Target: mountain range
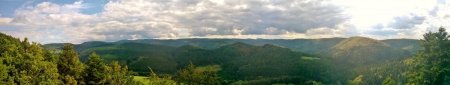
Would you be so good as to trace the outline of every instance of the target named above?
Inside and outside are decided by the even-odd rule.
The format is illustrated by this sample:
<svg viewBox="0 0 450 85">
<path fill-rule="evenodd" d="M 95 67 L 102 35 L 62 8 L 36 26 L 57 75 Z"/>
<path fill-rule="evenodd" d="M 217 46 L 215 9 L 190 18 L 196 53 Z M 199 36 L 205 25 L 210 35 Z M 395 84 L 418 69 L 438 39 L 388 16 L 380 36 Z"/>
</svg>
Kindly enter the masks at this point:
<svg viewBox="0 0 450 85">
<path fill-rule="evenodd" d="M 359 74 L 353 72 L 360 72 L 369 69 L 363 67 L 387 63 L 397 60 L 401 60 L 415 54 L 419 48 L 419 40 L 407 39 L 397 39 L 379 40 L 363 37 L 351 37 L 349 38 L 334 38 L 312 39 L 185 39 L 163 40 L 153 39 L 131 40 L 125 40 L 114 42 L 109 42 L 93 41 L 75 45 L 75 49 L 79 52 L 82 61 L 86 61 L 90 52 L 95 52 L 100 55 L 107 62 L 118 61 L 129 66 L 130 69 L 141 74 L 148 73 L 148 67 L 153 68 L 157 73 L 168 74 L 174 74 L 178 70 L 184 67 L 190 62 L 198 66 L 219 65 L 221 68 L 220 74 L 223 78 L 228 79 L 253 80 L 263 78 L 278 78 L 293 75 L 299 75 L 289 77 L 286 79 L 298 80 L 313 79 L 325 81 L 323 77 L 329 77 L 333 80 L 331 76 L 336 78 L 340 78 L 345 81 L 356 76 L 351 74 Z M 43 45 L 49 49 L 59 49 L 64 45 L 61 43 Z M 330 70 L 340 71 L 349 73 L 336 74 L 329 73 Z"/>
</svg>

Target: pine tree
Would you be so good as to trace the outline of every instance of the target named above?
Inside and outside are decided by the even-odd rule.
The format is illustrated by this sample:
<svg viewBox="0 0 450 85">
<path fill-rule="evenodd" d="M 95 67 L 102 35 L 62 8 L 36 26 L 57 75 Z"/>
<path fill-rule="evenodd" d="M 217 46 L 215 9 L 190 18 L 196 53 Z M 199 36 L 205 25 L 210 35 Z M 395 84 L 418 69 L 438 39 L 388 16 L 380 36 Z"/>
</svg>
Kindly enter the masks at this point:
<svg viewBox="0 0 450 85">
<path fill-rule="evenodd" d="M 82 62 L 81 63 L 78 55 L 71 44 L 65 44 L 63 48 L 62 47 L 62 52 L 60 55 L 58 63 L 58 70 L 61 75 L 61 79 L 65 81 L 63 82 L 67 84 L 73 82 L 71 79 L 71 81 L 67 81 L 66 77 L 71 77 L 77 81 L 79 83 L 83 83 L 83 71 L 85 68 L 84 64 Z"/>
<path fill-rule="evenodd" d="M 29 60 L 28 62 L 26 61 L 24 63 L 25 65 L 23 69 L 27 71 L 26 74 L 28 74 L 27 78 L 31 77 L 32 79 L 31 80 L 32 84 L 57 84 L 61 81 L 58 79 L 59 75 L 57 68 L 57 66 L 55 62 L 45 61 L 45 57 L 50 57 L 46 55 L 43 48 L 38 44 L 37 43 L 33 43 L 30 45 L 26 45 L 30 47 L 28 47 L 26 52 L 29 52 L 29 54 L 26 54 L 25 60 Z"/>
<path fill-rule="evenodd" d="M 397 85 L 395 80 L 393 80 L 391 76 L 389 76 L 383 80 L 382 85 Z"/>
<path fill-rule="evenodd" d="M 424 39 L 421 40 L 421 44 L 422 48 L 415 57 L 407 61 L 406 63 L 411 66 L 410 70 L 408 73 L 408 84 L 423 85 L 442 85 L 446 76 L 449 76 L 450 66 L 450 57 L 449 50 L 450 50 L 448 37 L 447 33 L 443 27 L 439 28 L 439 32 L 430 32 L 423 35 Z"/>
<path fill-rule="evenodd" d="M 186 68 L 181 70 L 178 72 L 178 76 L 177 77 L 178 81 L 189 84 L 198 84 L 198 82 L 196 82 L 195 75 L 196 75 L 194 71 L 195 70 L 195 66 L 191 61 Z"/>
<path fill-rule="evenodd" d="M 217 72 L 220 71 L 216 69 L 220 69 L 220 66 L 216 65 L 209 66 L 205 66 L 204 69 L 198 70 L 195 66 L 191 61 L 186 68 L 178 72 L 178 76 L 177 77 L 178 81 L 188 84 L 201 84 L 212 85 L 216 85 L 221 84 L 220 78 L 217 74 Z M 210 68 L 211 69 L 206 69 L 206 68 Z"/>
<path fill-rule="evenodd" d="M 132 72 L 128 71 L 128 67 L 126 66 L 124 67 L 120 66 L 120 65 L 117 61 L 113 61 L 111 65 L 111 71 L 110 76 L 111 74 L 111 79 L 109 81 L 111 85 L 128 85 L 132 83 L 132 77 L 133 79 Z"/>
<path fill-rule="evenodd" d="M 110 68 L 106 65 L 100 57 L 100 56 L 94 52 L 90 54 L 89 57 L 88 61 L 86 63 L 87 67 L 85 73 L 86 71 L 86 74 L 85 79 L 87 84 L 106 84 L 107 82 L 108 81 Z"/>
</svg>

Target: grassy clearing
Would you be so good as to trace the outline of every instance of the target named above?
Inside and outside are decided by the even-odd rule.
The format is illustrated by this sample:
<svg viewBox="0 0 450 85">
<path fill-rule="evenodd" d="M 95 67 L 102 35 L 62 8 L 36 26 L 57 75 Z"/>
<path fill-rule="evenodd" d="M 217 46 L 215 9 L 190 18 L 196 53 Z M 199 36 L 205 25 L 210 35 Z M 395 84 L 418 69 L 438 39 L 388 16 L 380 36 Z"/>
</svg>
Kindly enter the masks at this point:
<svg viewBox="0 0 450 85">
<path fill-rule="evenodd" d="M 149 82 L 148 77 L 142 76 L 135 76 L 134 75 L 133 80 L 143 84 L 148 84 L 150 81 Z"/>
</svg>

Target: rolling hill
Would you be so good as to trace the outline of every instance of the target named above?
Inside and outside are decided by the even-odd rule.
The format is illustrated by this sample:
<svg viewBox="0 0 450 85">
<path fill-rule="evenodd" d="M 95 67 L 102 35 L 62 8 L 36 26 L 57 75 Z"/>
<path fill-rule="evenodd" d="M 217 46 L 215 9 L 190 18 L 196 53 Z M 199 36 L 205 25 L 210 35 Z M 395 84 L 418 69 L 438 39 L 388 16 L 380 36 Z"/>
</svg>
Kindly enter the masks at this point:
<svg viewBox="0 0 450 85">
<path fill-rule="evenodd" d="M 411 51 L 392 46 L 389 44 L 382 41 L 364 37 L 350 37 L 340 42 L 334 46 L 329 49 L 330 50 L 323 51 L 324 56 L 331 57 L 332 69 L 337 72 L 342 72 L 339 74 L 332 74 L 331 79 L 338 80 L 338 82 L 344 82 L 352 79 L 359 75 L 364 74 L 371 79 L 376 80 L 381 80 L 374 75 L 384 75 L 382 76 L 391 75 L 388 73 L 396 73 L 394 72 L 384 73 L 376 69 L 386 70 L 386 67 L 382 67 L 388 64 L 385 63 L 395 63 L 394 65 L 402 66 L 394 61 L 401 61 L 406 58 L 413 55 Z M 370 81 L 379 83 L 381 81 Z M 373 72 L 378 74 L 368 73 L 368 72 Z"/>
<path fill-rule="evenodd" d="M 322 51 L 327 51 L 340 42 L 347 38 L 332 38 L 310 39 L 197 39 L 169 39 L 165 40 L 153 39 L 126 40 L 123 40 L 114 42 L 110 42 L 92 41 L 79 44 L 78 43 L 76 47 L 78 51 L 83 50 L 87 48 L 98 46 L 111 44 L 132 43 L 142 43 L 147 44 L 162 45 L 175 47 L 179 47 L 183 46 L 188 45 L 199 47 L 205 49 L 214 49 L 218 48 L 222 46 L 228 45 L 239 42 L 245 43 L 253 45 L 260 46 L 266 44 L 270 44 L 291 49 L 291 50 L 301 52 L 312 54 L 323 54 Z M 389 45 L 393 48 L 403 49 L 409 51 L 413 53 L 417 52 L 419 45 L 419 41 L 412 39 L 389 39 L 385 40 L 378 40 L 385 43 Z M 44 45 L 44 47 L 51 48 L 55 48 L 62 47 L 62 43 L 53 43 Z"/>
<path fill-rule="evenodd" d="M 230 39 L 188 39 L 166 40 L 149 39 L 135 40 L 125 40 L 114 42 L 109 42 L 93 41 L 75 45 L 76 50 L 83 56 L 81 60 L 86 60 L 86 57 L 90 52 L 95 51 L 100 54 L 104 54 L 106 60 L 117 60 L 121 62 L 129 64 L 140 63 L 145 63 L 139 60 L 146 60 L 158 62 L 159 61 L 170 61 L 168 65 L 174 66 L 167 69 L 176 69 L 182 67 L 189 61 L 200 62 L 205 62 L 200 64 L 222 64 L 226 63 L 217 56 L 224 56 L 224 54 L 233 54 L 231 53 L 223 53 L 230 51 L 235 51 L 235 53 L 248 53 L 252 51 L 259 51 L 256 49 L 270 49 L 283 48 L 278 50 L 300 52 L 310 54 L 314 54 L 326 57 L 333 57 L 336 63 L 349 64 L 353 66 L 361 66 L 378 63 L 383 61 L 396 59 L 408 56 L 417 52 L 419 46 L 418 40 L 408 39 L 398 39 L 378 40 L 362 37 L 352 37 L 348 38 L 334 38 L 312 39 Z M 46 44 L 44 47 L 53 49 L 57 49 L 63 45 L 61 44 Z M 266 52 L 254 52 L 253 55 L 268 53 Z M 161 70 L 167 73 L 172 72 L 167 70 Z M 268 51 L 269 53 L 278 52 L 276 49 L 272 52 Z M 281 51 L 277 54 L 284 54 Z M 151 67 L 157 67 L 156 64 Z M 146 70 L 144 67 L 140 70 Z M 230 49 L 232 48 L 240 48 L 238 49 Z"/>
<path fill-rule="evenodd" d="M 305 78 L 320 80 L 319 76 L 312 73 L 323 69 L 319 61 L 321 61 L 320 57 L 300 52 L 292 51 L 291 49 L 270 44 L 266 44 L 257 46 L 240 42 L 226 45 L 213 49 L 206 49 L 198 46 L 190 45 L 184 45 L 179 47 L 151 44 L 131 42 L 114 43 L 98 42 L 90 42 L 76 45 L 77 51 L 78 49 L 82 60 L 86 60 L 88 56 L 91 52 L 95 52 L 101 56 L 107 62 L 118 61 L 129 66 L 130 69 L 134 71 L 145 75 L 148 71 L 147 67 L 151 67 L 156 72 L 164 74 L 171 74 L 176 73 L 178 69 L 185 67 L 190 62 L 199 66 L 216 65 L 220 65 L 223 70 L 219 72 L 226 79 L 238 79 L 249 80 L 268 77 L 269 78 L 273 78 L 285 76 L 296 75 L 294 80 L 299 80 L 306 81 Z M 55 48 L 52 43 L 53 48 Z"/>
<path fill-rule="evenodd" d="M 130 69 L 142 75 L 146 75 L 148 71 L 147 67 L 151 67 L 156 72 L 160 74 L 174 74 L 180 69 L 184 67 L 190 62 L 194 63 L 195 65 L 202 66 L 219 65 L 221 69 L 218 74 L 225 79 L 234 79 L 256 81 L 260 82 L 265 81 L 280 81 L 276 79 L 287 80 L 296 83 L 300 81 L 310 81 L 310 79 L 327 82 L 340 83 L 345 82 L 358 74 L 363 74 L 362 71 L 371 70 L 366 66 L 377 66 L 384 63 L 389 63 L 396 60 L 401 60 L 417 52 L 419 46 L 418 40 L 406 39 L 398 39 L 378 40 L 362 37 L 351 37 L 349 38 L 335 38 L 313 39 L 219 39 L 188 39 L 166 40 L 147 39 L 137 40 L 125 40 L 114 42 L 109 42 L 93 41 L 75 45 L 76 50 L 80 53 L 82 60 L 86 60 L 88 54 L 95 51 L 98 54 L 107 62 L 118 61 L 129 66 Z M 43 46 L 49 49 L 59 49 L 63 44 L 48 44 Z M 329 73 L 333 71 L 337 71 L 341 74 Z M 260 79 L 275 79 L 273 80 L 258 80 Z"/>
<path fill-rule="evenodd" d="M 388 44 L 381 41 L 369 38 L 363 37 L 352 37 L 342 41 L 331 48 L 327 53 L 329 54 L 328 56 L 332 57 L 335 61 L 335 63 L 341 64 L 350 65 L 350 67 L 359 66 L 361 66 L 373 64 L 380 63 L 384 62 L 388 60 L 392 60 L 406 57 L 412 55 L 412 53 L 406 50 L 401 49 L 392 47 Z"/>
</svg>

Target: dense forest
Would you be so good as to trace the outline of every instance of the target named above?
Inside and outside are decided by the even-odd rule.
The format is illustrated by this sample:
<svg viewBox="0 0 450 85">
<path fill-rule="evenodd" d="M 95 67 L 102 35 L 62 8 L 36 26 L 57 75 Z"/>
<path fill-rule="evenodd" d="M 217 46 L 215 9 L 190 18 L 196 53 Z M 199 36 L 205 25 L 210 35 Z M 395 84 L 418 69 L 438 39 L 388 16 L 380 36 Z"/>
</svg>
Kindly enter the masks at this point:
<svg viewBox="0 0 450 85">
<path fill-rule="evenodd" d="M 444 28 L 440 28 L 438 32 L 427 32 L 421 40 L 403 39 L 377 40 L 364 37 L 309 39 L 278 40 L 262 39 L 189 39 L 167 40 L 146 39 L 140 40 L 125 40 L 114 42 L 91 41 L 80 44 L 58 43 L 42 45 L 34 42 L 30 42 L 26 39 L 20 39 L 0 33 L 0 85 L 12 85 L 16 84 L 23 85 L 57 85 L 61 84 L 76 85 L 106 85 L 175 85 L 179 84 L 198 85 L 257 85 L 280 84 L 315 85 L 446 85 L 450 84 L 450 43 L 448 35 Z"/>
</svg>

